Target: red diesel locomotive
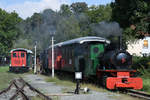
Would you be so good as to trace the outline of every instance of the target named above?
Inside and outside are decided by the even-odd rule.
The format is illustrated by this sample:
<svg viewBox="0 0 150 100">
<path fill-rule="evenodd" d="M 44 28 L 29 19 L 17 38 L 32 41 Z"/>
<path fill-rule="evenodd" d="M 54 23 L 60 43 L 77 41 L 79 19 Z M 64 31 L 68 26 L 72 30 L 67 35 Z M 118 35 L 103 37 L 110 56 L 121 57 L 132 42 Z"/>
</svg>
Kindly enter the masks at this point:
<svg viewBox="0 0 150 100">
<path fill-rule="evenodd" d="M 27 49 L 22 48 L 18 48 L 16 49 L 12 49 L 11 52 L 11 60 L 10 64 L 9 71 L 28 71 L 29 68 L 32 67 L 32 51 Z"/>
</svg>

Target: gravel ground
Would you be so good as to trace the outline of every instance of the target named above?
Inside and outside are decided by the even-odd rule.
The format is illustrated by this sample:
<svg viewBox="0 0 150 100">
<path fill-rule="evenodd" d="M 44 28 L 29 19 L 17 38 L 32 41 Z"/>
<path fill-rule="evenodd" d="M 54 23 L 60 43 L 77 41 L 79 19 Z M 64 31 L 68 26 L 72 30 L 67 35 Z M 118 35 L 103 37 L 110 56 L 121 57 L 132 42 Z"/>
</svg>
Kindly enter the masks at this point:
<svg viewBox="0 0 150 100">
<path fill-rule="evenodd" d="M 78 94 L 62 95 L 58 97 L 56 98 L 58 99 L 54 98 L 57 100 L 139 100 L 139 99 L 124 95 L 116 93 L 108 92 L 102 92 L 90 91 L 90 93 L 86 94 L 82 94 L 84 93 L 77 95 Z M 29 75 L 25 75 L 24 79 L 30 83 L 33 87 L 37 88 L 43 92 L 43 93 L 48 94 L 63 94 L 62 90 L 70 87 L 59 86 L 61 85 L 56 85 L 55 82 L 46 82 L 42 76 L 38 75 L 35 75 L 31 74 Z"/>
</svg>

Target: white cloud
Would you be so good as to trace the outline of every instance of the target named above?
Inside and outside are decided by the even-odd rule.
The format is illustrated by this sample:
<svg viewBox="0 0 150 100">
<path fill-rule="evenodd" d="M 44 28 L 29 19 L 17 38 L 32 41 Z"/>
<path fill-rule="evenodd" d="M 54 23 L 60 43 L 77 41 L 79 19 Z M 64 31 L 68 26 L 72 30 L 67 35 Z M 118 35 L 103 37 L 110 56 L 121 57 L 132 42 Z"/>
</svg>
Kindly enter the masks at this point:
<svg viewBox="0 0 150 100">
<path fill-rule="evenodd" d="M 24 3 L 20 4 L 16 4 L 5 6 L 5 7 L 1 5 L 0 6 L 2 8 L 9 12 L 11 12 L 15 10 L 19 15 L 21 17 L 24 19 L 33 15 L 33 13 L 38 12 L 40 12 L 44 10 L 45 9 L 50 8 L 54 10 L 58 10 L 60 9 L 60 5 L 68 2 L 67 1 L 67 0 L 66 1 L 62 0 L 64 1 L 60 0 L 42 0 L 39 2 L 25 1 Z"/>
</svg>

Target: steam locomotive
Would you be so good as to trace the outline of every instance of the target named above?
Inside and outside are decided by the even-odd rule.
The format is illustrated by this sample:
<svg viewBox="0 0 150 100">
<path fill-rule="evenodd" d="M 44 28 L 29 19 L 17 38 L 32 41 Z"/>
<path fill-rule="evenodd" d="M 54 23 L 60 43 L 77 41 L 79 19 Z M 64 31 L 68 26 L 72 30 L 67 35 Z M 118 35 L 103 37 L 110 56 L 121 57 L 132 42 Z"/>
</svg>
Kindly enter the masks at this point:
<svg viewBox="0 0 150 100">
<path fill-rule="evenodd" d="M 83 37 L 63 42 L 54 45 L 54 67 L 56 71 L 60 71 L 75 72 L 82 72 L 84 78 L 94 77 L 97 78 L 102 85 L 111 90 L 119 88 L 124 88 L 141 89 L 142 87 L 142 79 L 138 77 L 135 77 L 135 74 L 136 70 L 131 69 L 130 66 L 132 63 L 132 57 L 127 51 L 120 49 L 112 47 L 110 41 L 106 39 L 101 37 L 90 36 L 88 37 Z M 42 67 L 41 67 L 44 72 L 50 72 L 52 68 L 52 47 L 48 47 L 40 56 L 41 62 Z"/>
</svg>

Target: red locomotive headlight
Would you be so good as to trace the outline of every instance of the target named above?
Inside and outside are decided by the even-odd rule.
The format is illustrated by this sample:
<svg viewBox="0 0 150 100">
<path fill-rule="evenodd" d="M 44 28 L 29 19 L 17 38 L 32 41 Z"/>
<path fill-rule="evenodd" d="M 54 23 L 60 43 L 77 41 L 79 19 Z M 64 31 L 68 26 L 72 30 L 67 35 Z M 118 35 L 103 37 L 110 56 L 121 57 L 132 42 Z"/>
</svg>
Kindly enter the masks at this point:
<svg viewBox="0 0 150 100">
<path fill-rule="evenodd" d="M 127 59 L 123 58 L 121 59 L 122 63 L 125 63 L 127 61 L 125 60 Z"/>
</svg>

